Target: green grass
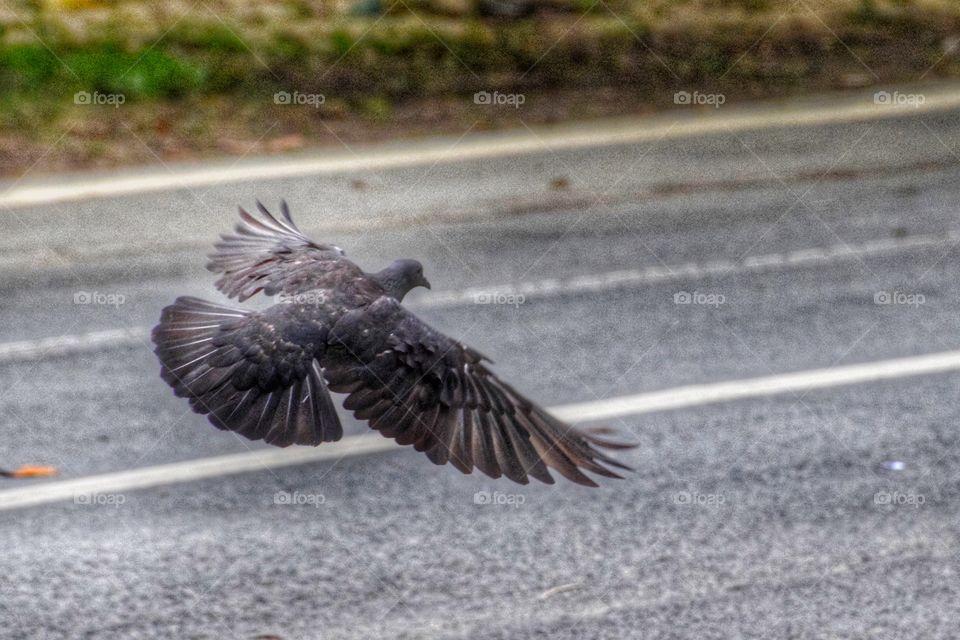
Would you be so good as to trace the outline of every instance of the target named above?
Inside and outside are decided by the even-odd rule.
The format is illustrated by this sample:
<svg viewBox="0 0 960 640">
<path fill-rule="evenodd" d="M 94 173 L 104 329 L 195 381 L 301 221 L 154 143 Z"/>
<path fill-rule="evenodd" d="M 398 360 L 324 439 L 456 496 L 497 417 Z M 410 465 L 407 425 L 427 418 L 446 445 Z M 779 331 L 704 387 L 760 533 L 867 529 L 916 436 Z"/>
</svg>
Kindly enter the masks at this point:
<svg viewBox="0 0 960 640">
<path fill-rule="evenodd" d="M 895 63 L 921 70 L 935 61 L 942 38 L 960 30 L 960 3 L 932 0 L 814 0 L 782 15 L 787 4 L 778 0 L 657 0 L 610 3 L 617 15 L 595 2 L 556 2 L 552 12 L 518 21 L 487 20 L 474 14 L 453 18 L 399 10 L 377 22 L 343 13 L 322 17 L 314 15 L 316 7 L 336 4 L 301 2 L 265 3 L 278 12 L 273 19 L 224 4 L 220 16 L 201 11 L 180 16 L 174 9 L 154 15 L 143 2 L 118 2 L 105 8 L 65 11 L 22 8 L 30 17 L 26 25 L 9 19 L 0 30 L 0 92 L 57 97 L 83 90 L 124 93 L 128 100 L 161 99 L 258 91 L 266 95 L 278 90 L 323 92 L 358 100 L 374 95 L 393 100 L 433 94 L 468 93 L 481 89 L 535 90 L 542 87 L 623 83 L 703 83 L 729 78 L 776 82 L 813 74 L 828 66 L 857 64 L 848 46 L 870 66 L 888 66 L 894 49 L 900 58 Z M 818 8 L 816 19 L 804 6 Z M 409 3 L 429 8 L 437 3 Z"/>
<path fill-rule="evenodd" d="M 198 6 L 189 0 L 20 0 L 13 5 L 0 5 L 0 123 L 13 138 L 49 142 L 67 128 L 81 148 L 86 138 L 97 138 L 96 146 L 113 137 L 112 128 L 98 123 L 107 112 L 112 126 L 139 107 L 170 112 L 172 120 L 191 125 L 158 127 L 190 145 L 226 125 L 214 120 L 224 109 L 196 105 L 230 104 L 232 114 L 243 114 L 241 129 L 268 120 L 291 132 L 314 126 L 317 118 L 359 117 L 377 126 L 413 119 L 404 106 L 429 100 L 469 105 L 474 91 L 520 92 L 530 97 L 573 89 L 586 96 L 609 89 L 625 96 L 623 111 L 667 103 L 675 90 L 710 91 L 752 96 L 880 82 L 960 76 L 960 57 L 944 52 L 944 43 L 960 32 L 960 1 L 950 0 L 762 0 L 541 0 L 538 14 L 515 20 L 487 17 L 472 0 L 407 0 L 395 3 L 387 16 L 359 16 L 349 10 L 354 3 L 337 0 L 207 0 Z M 274 108 L 272 97 L 278 91 L 325 95 L 324 105 L 307 113 Z M 77 92 L 123 95 L 125 109 L 114 113 L 73 104 Z M 142 121 L 137 131 L 151 135 Z"/>
</svg>

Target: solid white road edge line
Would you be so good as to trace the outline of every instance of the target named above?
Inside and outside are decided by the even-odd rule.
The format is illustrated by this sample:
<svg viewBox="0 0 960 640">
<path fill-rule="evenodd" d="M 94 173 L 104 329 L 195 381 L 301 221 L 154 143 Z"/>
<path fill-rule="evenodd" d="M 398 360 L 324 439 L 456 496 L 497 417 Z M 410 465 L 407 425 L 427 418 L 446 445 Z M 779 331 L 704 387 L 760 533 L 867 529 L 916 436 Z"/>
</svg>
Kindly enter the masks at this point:
<svg viewBox="0 0 960 640">
<path fill-rule="evenodd" d="M 535 133 L 523 130 L 468 136 L 455 145 L 449 140 L 409 142 L 353 151 L 321 151 L 321 155 L 295 159 L 271 159 L 227 164 L 223 162 L 201 166 L 156 168 L 129 175 L 86 176 L 74 182 L 21 182 L 0 193 L 0 207 L 20 207 L 86 199 L 115 197 L 150 192 L 194 188 L 253 180 L 265 180 L 366 170 L 379 170 L 537 153 L 547 148 L 553 151 L 636 143 L 667 138 L 680 138 L 736 131 L 868 121 L 942 111 L 960 107 L 960 91 L 928 89 L 922 105 L 875 105 L 872 92 L 853 98 L 826 99 L 827 105 L 782 107 L 778 105 L 730 109 L 714 114 L 698 114 L 694 119 L 689 111 L 666 114 L 651 121 L 636 120 L 546 127 Z"/>
<path fill-rule="evenodd" d="M 591 421 L 792 392 L 801 393 L 810 390 L 960 370 L 960 350 L 939 353 L 715 383 L 703 384 L 553 407 L 550 411 L 561 419 L 572 422 Z M 86 496 L 121 492 L 249 472 L 401 449 L 392 440 L 375 435 L 348 436 L 341 441 L 314 448 L 269 449 L 199 459 L 72 479 L 33 484 L 0 492 L 0 511 L 21 508 L 70 499 L 83 501 Z"/>
<path fill-rule="evenodd" d="M 687 280 L 780 268 L 819 265 L 922 248 L 946 247 L 960 240 L 960 234 L 948 232 L 937 235 L 921 235 L 904 238 L 877 239 L 854 245 L 849 244 L 810 248 L 780 253 L 750 256 L 740 260 L 718 260 L 703 264 L 692 263 L 670 266 L 659 266 L 521 283 L 468 288 L 464 290 L 432 293 L 410 307 L 414 309 L 447 307 L 463 304 L 520 304 L 527 296 L 540 298 L 578 293 L 606 291 L 652 283 Z M 46 358 L 91 353 L 110 349 L 139 346 L 149 342 L 150 327 L 133 327 L 5 343 L 0 343 L 0 364 L 36 361 Z"/>
</svg>

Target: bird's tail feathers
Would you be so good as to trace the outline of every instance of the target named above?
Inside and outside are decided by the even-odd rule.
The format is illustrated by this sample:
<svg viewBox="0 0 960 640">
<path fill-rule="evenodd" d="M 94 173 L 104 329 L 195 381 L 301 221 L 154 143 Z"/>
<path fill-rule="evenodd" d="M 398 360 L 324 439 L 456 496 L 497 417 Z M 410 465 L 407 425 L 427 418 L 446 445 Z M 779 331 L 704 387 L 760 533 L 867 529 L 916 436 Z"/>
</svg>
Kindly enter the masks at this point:
<svg viewBox="0 0 960 640">
<path fill-rule="evenodd" d="M 326 441 L 338 440 L 342 435 L 342 429 L 319 366 L 312 361 L 302 376 L 281 377 L 273 365 L 249 358 L 248 348 L 258 346 L 250 336 L 250 312 L 189 297 L 181 297 L 163 310 L 160 322 L 154 329 L 152 335 L 156 353 L 162 364 L 161 376 L 173 389 L 177 396 L 187 398 L 195 412 L 208 415 L 209 421 L 219 429 L 234 431 L 252 440 L 263 440 L 278 447 L 296 444 L 316 445 Z M 247 341 L 238 339 L 243 334 Z"/>
</svg>

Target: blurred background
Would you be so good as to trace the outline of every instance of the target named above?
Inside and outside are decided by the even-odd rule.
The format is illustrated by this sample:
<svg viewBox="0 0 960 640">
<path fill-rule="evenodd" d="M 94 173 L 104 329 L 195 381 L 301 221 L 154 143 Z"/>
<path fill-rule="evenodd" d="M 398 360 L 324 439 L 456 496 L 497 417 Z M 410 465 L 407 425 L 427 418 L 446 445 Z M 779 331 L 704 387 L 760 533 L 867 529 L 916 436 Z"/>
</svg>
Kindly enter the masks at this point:
<svg viewBox="0 0 960 640">
<path fill-rule="evenodd" d="M 593 116 L 640 113 L 676 104 L 677 91 L 722 94 L 728 103 L 747 98 L 955 76 L 960 70 L 960 4 L 951 0 L 474 0 L 170 0 L 6 0 L 0 4 L 0 170 L 12 175 L 36 162 L 35 171 L 223 155 L 280 152 L 311 146 L 447 131 L 452 132 Z M 476 92 L 502 93 L 485 102 Z"/>
</svg>

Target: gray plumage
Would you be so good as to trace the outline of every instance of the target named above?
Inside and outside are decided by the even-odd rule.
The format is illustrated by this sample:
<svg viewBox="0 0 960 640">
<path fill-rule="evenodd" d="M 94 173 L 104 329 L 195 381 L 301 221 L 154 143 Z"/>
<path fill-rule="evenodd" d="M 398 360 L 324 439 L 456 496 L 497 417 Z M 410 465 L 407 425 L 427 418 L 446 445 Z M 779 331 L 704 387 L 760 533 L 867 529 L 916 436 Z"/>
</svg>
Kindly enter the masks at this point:
<svg viewBox="0 0 960 640">
<path fill-rule="evenodd" d="M 404 295 L 417 286 L 430 287 L 419 261 L 400 259 L 381 271 L 368 274 L 346 258 L 339 246 L 311 242 L 296 227 L 284 202 L 277 218 L 258 203 L 260 217 L 241 210 L 235 233 L 221 236 L 207 268 L 220 275 L 215 287 L 241 302 L 261 292 L 282 301 L 258 313 L 183 296 L 164 309 L 152 335 L 164 380 L 199 413 L 206 414 L 214 426 L 279 446 L 340 440 L 343 431 L 329 392 L 347 393 L 343 406 L 383 435 L 424 452 L 436 465 L 449 463 L 466 474 L 475 467 L 487 475 L 527 483 L 529 477 L 551 484 L 550 467 L 576 483 L 596 486 L 584 472 L 620 478 L 611 468 L 628 469 L 597 448 L 627 448 L 559 421 L 490 372 L 487 357 L 433 329 L 401 305 Z"/>
</svg>

